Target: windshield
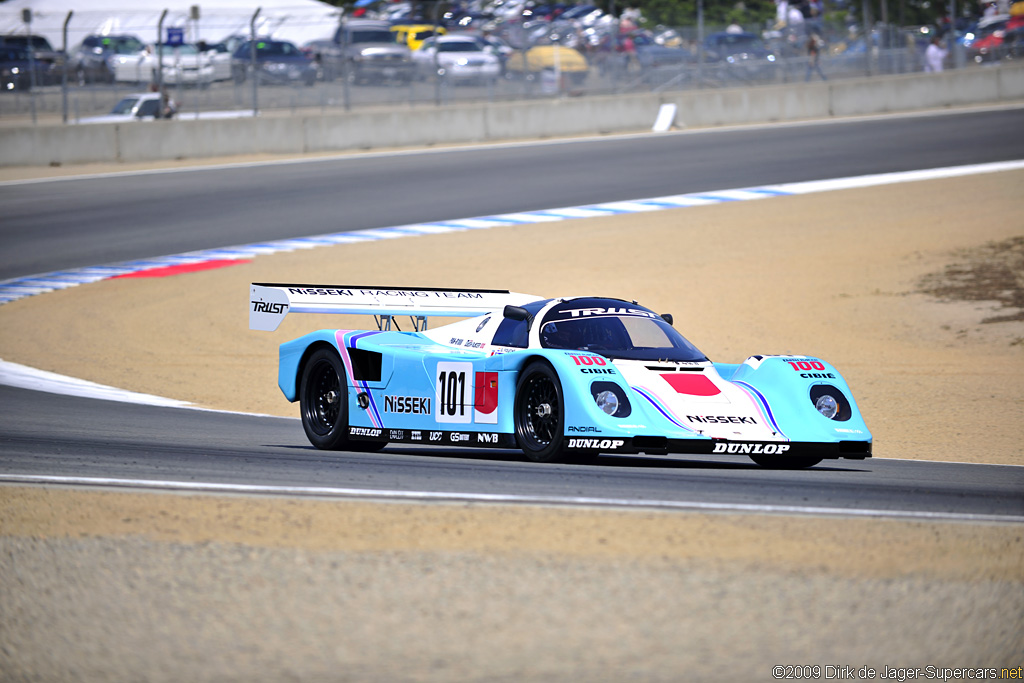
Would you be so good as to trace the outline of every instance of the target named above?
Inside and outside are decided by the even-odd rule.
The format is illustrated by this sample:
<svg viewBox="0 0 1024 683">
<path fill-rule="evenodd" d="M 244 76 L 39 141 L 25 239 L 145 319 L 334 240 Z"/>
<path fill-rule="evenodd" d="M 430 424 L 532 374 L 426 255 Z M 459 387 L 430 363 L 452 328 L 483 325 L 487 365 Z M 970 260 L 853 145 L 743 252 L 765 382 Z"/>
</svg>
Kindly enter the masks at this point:
<svg viewBox="0 0 1024 683">
<path fill-rule="evenodd" d="M 760 39 L 753 35 L 747 34 L 728 34 L 717 37 L 717 44 L 721 47 L 737 51 L 748 49 L 763 49 L 763 44 Z"/>
<path fill-rule="evenodd" d="M 183 44 L 179 46 L 172 46 L 164 45 L 160 46 L 160 54 L 163 56 L 184 56 L 189 55 L 193 56 L 199 54 L 195 46 L 191 44 Z"/>
<path fill-rule="evenodd" d="M 138 101 L 138 97 L 126 97 L 117 103 L 111 111 L 111 114 L 125 114 L 131 112 Z"/>
<path fill-rule="evenodd" d="M 482 50 L 477 43 L 470 41 L 451 41 L 449 42 L 440 42 L 438 49 L 442 52 L 478 52 Z"/>
<path fill-rule="evenodd" d="M 395 37 L 388 29 L 366 29 L 362 30 L 356 30 L 352 31 L 349 38 L 349 42 L 354 43 L 388 43 L 395 42 Z"/>
<path fill-rule="evenodd" d="M 542 347 L 593 351 L 610 358 L 637 360 L 702 362 L 708 359 L 670 325 L 652 312 L 635 304 L 605 299 L 577 299 L 559 304 L 546 315 L 540 331 L 540 339 Z"/>
<path fill-rule="evenodd" d="M 105 41 L 105 47 L 112 50 L 118 54 L 132 54 L 142 51 L 144 47 L 141 41 L 134 38 L 126 38 L 108 42 Z"/>
</svg>

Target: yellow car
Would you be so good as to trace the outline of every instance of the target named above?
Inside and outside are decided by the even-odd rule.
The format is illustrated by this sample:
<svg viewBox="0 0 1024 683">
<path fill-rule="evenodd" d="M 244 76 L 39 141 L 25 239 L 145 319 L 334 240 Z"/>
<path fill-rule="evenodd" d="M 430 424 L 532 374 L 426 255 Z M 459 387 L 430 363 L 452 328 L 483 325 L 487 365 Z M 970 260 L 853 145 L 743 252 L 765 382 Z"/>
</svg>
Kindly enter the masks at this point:
<svg viewBox="0 0 1024 683">
<path fill-rule="evenodd" d="M 425 24 L 418 25 L 397 25 L 390 28 L 395 37 L 396 42 L 407 45 L 410 50 L 417 50 L 421 45 L 424 40 L 436 34 L 443 35 L 447 33 L 444 27 Z"/>
<path fill-rule="evenodd" d="M 578 51 L 569 47 L 558 45 L 537 45 L 524 52 L 520 51 L 513 52 L 508 58 L 506 64 L 506 73 L 519 76 L 532 77 L 546 70 L 559 70 L 576 84 L 582 83 L 586 78 L 589 68 L 585 57 Z"/>
</svg>

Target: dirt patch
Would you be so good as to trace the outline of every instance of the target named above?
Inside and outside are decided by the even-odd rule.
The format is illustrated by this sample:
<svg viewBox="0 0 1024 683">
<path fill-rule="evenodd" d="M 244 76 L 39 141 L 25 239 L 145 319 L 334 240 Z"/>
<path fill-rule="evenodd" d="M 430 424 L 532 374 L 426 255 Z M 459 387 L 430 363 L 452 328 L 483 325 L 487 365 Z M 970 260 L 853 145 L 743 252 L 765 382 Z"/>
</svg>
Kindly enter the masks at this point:
<svg viewBox="0 0 1024 683">
<path fill-rule="evenodd" d="M 970 249 L 960 250 L 952 255 L 956 262 L 948 265 L 941 272 L 928 274 L 920 281 L 920 291 L 945 300 L 977 302 L 996 302 L 1003 310 L 998 314 L 982 318 L 981 323 L 986 324 L 1016 321 L 1024 321 L 1024 235 L 999 242 L 992 242 Z M 1017 344 L 1024 342 L 1022 337 L 1012 343 Z"/>
</svg>

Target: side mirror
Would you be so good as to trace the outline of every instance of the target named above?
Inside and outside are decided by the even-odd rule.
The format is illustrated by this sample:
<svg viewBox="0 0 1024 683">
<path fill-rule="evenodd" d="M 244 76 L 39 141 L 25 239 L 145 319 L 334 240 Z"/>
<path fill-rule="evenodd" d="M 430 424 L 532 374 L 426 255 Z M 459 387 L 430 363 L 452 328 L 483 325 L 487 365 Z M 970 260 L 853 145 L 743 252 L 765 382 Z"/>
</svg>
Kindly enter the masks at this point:
<svg viewBox="0 0 1024 683">
<path fill-rule="evenodd" d="M 525 321 L 529 319 L 529 312 L 524 308 L 510 305 L 506 305 L 503 310 L 503 317 L 521 321 Z"/>
<path fill-rule="evenodd" d="M 670 326 L 674 324 L 673 314 L 667 313 L 665 314 L 661 314 L 661 318 L 670 325 Z"/>
</svg>

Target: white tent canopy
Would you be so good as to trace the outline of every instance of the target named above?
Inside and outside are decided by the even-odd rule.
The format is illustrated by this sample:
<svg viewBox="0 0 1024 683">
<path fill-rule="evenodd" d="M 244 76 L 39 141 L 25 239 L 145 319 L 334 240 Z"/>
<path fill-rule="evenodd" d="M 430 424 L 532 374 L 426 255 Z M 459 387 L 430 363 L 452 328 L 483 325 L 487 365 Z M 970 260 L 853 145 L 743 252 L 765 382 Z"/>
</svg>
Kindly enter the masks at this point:
<svg viewBox="0 0 1024 683">
<path fill-rule="evenodd" d="M 261 9 L 256 21 L 257 35 L 291 41 L 300 45 L 308 41 L 333 37 L 342 10 L 317 0 L 215 0 L 207 6 L 200 0 L 27 0 L 6 0 L 0 3 L 0 33 L 5 34 L 25 34 L 28 28 L 23 21 L 22 12 L 25 7 L 32 10 L 31 32 L 46 37 L 56 49 L 61 49 L 63 26 L 69 12 L 73 12 L 68 27 L 68 48 L 73 48 L 88 34 L 133 34 L 146 43 L 155 43 L 161 13 L 168 10 L 163 26 L 165 41 L 168 27 L 183 29 L 186 42 L 202 41 L 217 42 L 230 35 L 249 35 L 251 22 L 256 9 Z M 199 7 L 199 20 L 190 19 L 193 4 Z"/>
</svg>

